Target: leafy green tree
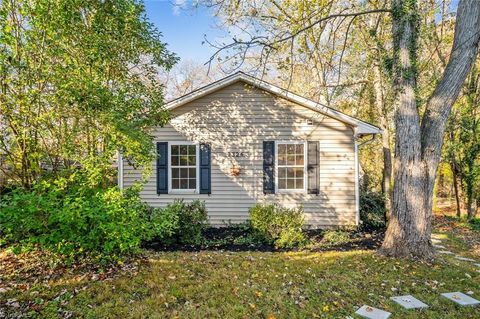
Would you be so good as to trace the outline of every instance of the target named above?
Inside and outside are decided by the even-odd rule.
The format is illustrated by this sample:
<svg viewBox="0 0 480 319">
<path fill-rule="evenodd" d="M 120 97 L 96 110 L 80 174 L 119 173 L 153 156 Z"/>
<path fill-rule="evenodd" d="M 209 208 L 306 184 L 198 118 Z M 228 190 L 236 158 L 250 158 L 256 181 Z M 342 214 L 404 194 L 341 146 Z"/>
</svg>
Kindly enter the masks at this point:
<svg viewBox="0 0 480 319">
<path fill-rule="evenodd" d="M 55 175 L 80 166 L 89 171 L 92 179 L 101 180 L 109 168 L 114 154 L 120 147 L 124 154 L 134 158 L 138 164 L 147 163 L 152 154 L 152 145 L 147 128 L 152 125 L 163 125 L 168 119 L 168 114 L 162 107 L 163 100 L 162 89 L 157 80 L 157 73 L 160 68 L 170 68 L 176 61 L 176 57 L 167 50 L 160 33 L 146 18 L 142 3 L 135 0 L 55 0 L 19 1 L 8 0 L 0 2 L 0 131 L 0 166 L 13 181 L 28 188 L 47 171 Z"/>
<path fill-rule="evenodd" d="M 480 72 L 477 65 L 472 70 L 466 82 L 462 96 L 456 104 L 454 111 L 447 129 L 447 134 L 445 138 L 445 159 L 450 162 L 455 177 L 458 177 L 465 197 L 465 204 L 468 218 L 471 219 L 475 217 L 476 213 L 473 207 L 476 201 L 478 210 L 478 198 L 480 198 L 480 142 L 479 138 L 480 134 Z"/>
</svg>

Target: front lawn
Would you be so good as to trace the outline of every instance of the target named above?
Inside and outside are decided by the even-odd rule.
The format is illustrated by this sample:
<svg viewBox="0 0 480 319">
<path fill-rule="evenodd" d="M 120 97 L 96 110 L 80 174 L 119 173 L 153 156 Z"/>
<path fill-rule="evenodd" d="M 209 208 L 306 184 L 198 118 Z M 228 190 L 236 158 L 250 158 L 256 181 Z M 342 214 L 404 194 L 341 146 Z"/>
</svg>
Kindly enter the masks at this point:
<svg viewBox="0 0 480 319">
<path fill-rule="evenodd" d="M 218 251 L 182 252 L 146 252 L 145 258 L 126 263 L 118 270 L 98 274 L 99 270 L 73 269 L 64 270 L 60 275 L 50 274 L 36 275 L 37 280 L 25 278 L 25 273 L 12 269 L 0 269 L 3 277 L 0 283 L 5 287 L 14 287 L 0 293 L 1 315 L 16 316 L 21 313 L 34 317 L 139 318 L 345 318 L 352 315 L 357 308 L 364 304 L 384 309 L 393 313 L 392 318 L 480 318 L 480 308 L 461 308 L 439 295 L 444 292 L 463 291 L 480 300 L 480 268 L 469 262 L 455 260 L 452 256 L 439 255 L 432 264 L 380 257 L 372 250 L 352 250 L 347 251 L 305 252 L 240 252 Z M 428 304 L 431 308 L 421 311 L 404 310 L 390 301 L 390 296 L 411 294 Z M 480 257 L 468 249 L 468 243 L 461 245 L 461 237 L 453 237 L 444 224 L 441 237 L 445 238 L 442 243 L 450 249 L 467 257 Z M 1 260 L 13 257 L 4 253 Z"/>
</svg>

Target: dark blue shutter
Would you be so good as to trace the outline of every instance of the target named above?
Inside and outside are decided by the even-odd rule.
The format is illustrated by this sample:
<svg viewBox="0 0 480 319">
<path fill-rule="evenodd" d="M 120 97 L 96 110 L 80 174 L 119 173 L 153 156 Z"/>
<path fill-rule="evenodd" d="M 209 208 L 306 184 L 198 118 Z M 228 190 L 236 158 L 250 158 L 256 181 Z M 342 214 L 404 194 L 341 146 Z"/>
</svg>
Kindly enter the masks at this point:
<svg viewBox="0 0 480 319">
<path fill-rule="evenodd" d="M 307 152 L 307 161 L 308 191 L 309 194 L 319 194 L 319 175 L 320 177 L 319 170 L 319 141 L 310 141 L 306 144 L 308 145 Z"/>
<path fill-rule="evenodd" d="M 157 194 L 168 194 L 168 142 L 157 142 Z"/>
<path fill-rule="evenodd" d="M 264 194 L 273 194 L 275 191 L 274 168 L 275 158 L 275 141 L 264 141 L 263 144 L 263 186 Z"/>
<path fill-rule="evenodd" d="M 210 145 L 205 143 L 200 143 L 200 159 L 199 163 L 200 179 L 200 185 L 199 194 L 211 194 L 211 149 Z"/>
</svg>

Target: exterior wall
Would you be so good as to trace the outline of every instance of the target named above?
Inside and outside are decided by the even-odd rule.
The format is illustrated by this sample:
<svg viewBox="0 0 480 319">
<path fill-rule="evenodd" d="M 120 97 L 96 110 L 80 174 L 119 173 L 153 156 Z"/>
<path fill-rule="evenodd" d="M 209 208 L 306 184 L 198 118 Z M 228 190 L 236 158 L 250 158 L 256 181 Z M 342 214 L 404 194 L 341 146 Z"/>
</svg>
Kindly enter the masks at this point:
<svg viewBox="0 0 480 319">
<path fill-rule="evenodd" d="M 248 217 L 248 209 L 257 202 L 274 201 L 289 207 L 303 205 L 306 216 L 306 223 L 312 227 L 347 225 L 355 225 L 357 215 L 356 198 L 354 130 L 351 126 L 242 83 L 237 82 L 216 92 L 174 109 L 171 123 L 163 128 L 155 128 L 152 133 L 157 141 L 193 141 L 210 143 L 212 152 L 211 195 L 189 194 L 156 195 L 156 174 L 153 174 L 144 186 L 141 196 L 149 204 L 156 207 L 162 207 L 177 198 L 204 200 L 209 213 L 210 222 L 214 225 L 245 221 Z M 263 144 L 265 140 L 289 141 L 298 140 L 311 140 L 320 141 L 320 194 L 288 193 L 263 195 Z M 123 184 L 126 188 L 141 177 L 140 171 L 123 162 Z M 241 174 L 237 177 L 230 176 L 230 168 L 234 165 L 241 168 Z M 246 152 L 246 157 L 234 158 L 228 156 L 228 152 Z M 308 125 L 306 120 L 313 120 L 313 125 Z M 151 163 L 153 167 L 155 173 L 155 163 Z"/>
</svg>

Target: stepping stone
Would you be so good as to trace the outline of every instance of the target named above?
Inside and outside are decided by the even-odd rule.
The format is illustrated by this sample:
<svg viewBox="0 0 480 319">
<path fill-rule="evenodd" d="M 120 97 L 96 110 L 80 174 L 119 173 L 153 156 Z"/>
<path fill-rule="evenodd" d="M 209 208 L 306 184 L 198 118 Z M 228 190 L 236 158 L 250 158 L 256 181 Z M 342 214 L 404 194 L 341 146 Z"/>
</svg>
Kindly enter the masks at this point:
<svg viewBox="0 0 480 319">
<path fill-rule="evenodd" d="M 431 241 L 433 244 L 438 244 L 442 242 L 440 239 L 436 239 L 432 238 Z"/>
<path fill-rule="evenodd" d="M 440 240 L 441 239 L 441 235 L 437 234 L 431 234 L 431 238 L 435 239 L 439 239 Z"/>
<path fill-rule="evenodd" d="M 391 313 L 387 312 L 383 310 L 372 307 L 365 305 L 364 305 L 355 312 L 358 315 L 364 318 L 371 319 L 386 319 L 390 317 Z"/>
<path fill-rule="evenodd" d="M 460 292 L 453 292 L 451 293 L 442 293 L 441 295 L 458 304 L 462 306 L 471 306 L 480 304 L 480 301 Z"/>
<path fill-rule="evenodd" d="M 461 256 L 456 255 L 458 256 L 455 256 L 455 259 L 463 261 L 475 262 L 475 260 L 470 258 L 466 258 Z"/>
<path fill-rule="evenodd" d="M 480 263 L 475 263 L 474 265 L 478 267 L 480 267 Z"/>
<path fill-rule="evenodd" d="M 441 254 L 453 255 L 454 253 L 450 251 L 445 250 L 441 250 L 437 252 Z"/>
<path fill-rule="evenodd" d="M 434 244 L 433 247 L 439 249 L 446 249 L 446 247 L 442 245 L 438 245 Z"/>
<path fill-rule="evenodd" d="M 406 309 L 425 308 L 429 307 L 428 306 L 428 305 L 410 295 L 404 295 L 406 296 L 401 296 L 391 297 L 390 299 L 397 303 Z"/>
</svg>

